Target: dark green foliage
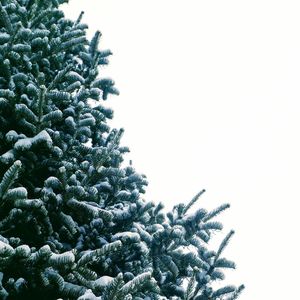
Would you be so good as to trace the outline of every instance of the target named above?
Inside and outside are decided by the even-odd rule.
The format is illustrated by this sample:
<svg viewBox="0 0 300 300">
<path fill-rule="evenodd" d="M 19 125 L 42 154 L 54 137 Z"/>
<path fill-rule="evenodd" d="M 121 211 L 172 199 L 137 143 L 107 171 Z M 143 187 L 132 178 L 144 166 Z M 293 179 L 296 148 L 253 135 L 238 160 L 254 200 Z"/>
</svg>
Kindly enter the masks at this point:
<svg viewBox="0 0 300 300">
<path fill-rule="evenodd" d="M 201 209 L 189 215 L 188 210 L 196 202 L 202 191 L 186 205 L 178 204 L 166 217 L 162 210 L 164 205 L 146 201 L 141 198 L 147 184 L 145 176 L 137 173 L 131 165 L 123 166 L 123 154 L 130 150 L 119 145 L 123 130 L 110 129 L 106 121 L 112 118 L 113 112 L 102 104 L 109 94 L 119 94 L 112 79 L 98 77 L 99 66 L 108 64 L 109 50 L 99 51 L 98 46 L 101 35 L 98 31 L 90 43 L 85 36 L 86 25 L 81 23 L 82 13 L 76 22 L 66 19 L 58 7 L 64 0 L 1 0 L 0 7 L 0 299 L 99 299 L 103 300 L 136 299 L 199 299 L 236 299 L 243 287 L 226 286 L 218 289 L 212 283 L 224 279 L 223 268 L 236 268 L 233 262 L 220 256 L 233 233 L 229 233 L 216 252 L 206 249 L 213 231 L 222 229 L 222 225 L 212 219 L 229 206 L 224 205 L 211 212 Z M 96 104 L 93 108 L 89 100 L 94 100 Z"/>
</svg>

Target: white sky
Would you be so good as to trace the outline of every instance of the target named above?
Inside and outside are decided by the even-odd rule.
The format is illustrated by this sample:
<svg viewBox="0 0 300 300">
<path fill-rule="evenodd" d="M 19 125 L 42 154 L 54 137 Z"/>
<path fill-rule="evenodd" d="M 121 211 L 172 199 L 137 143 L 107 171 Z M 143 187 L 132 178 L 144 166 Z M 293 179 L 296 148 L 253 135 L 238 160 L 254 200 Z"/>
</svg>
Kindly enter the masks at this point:
<svg viewBox="0 0 300 300">
<path fill-rule="evenodd" d="M 278 300 L 298 298 L 299 272 L 300 264 L 298 256 L 300 249 L 299 237 L 300 161 L 300 84 L 300 1 L 232 0 L 223 1 L 179 0 L 71 0 L 65 9 L 68 17 L 76 19 L 82 9 L 86 12 L 83 21 L 90 26 L 89 37 L 97 28 L 103 33 L 101 49 L 110 48 L 114 54 L 110 59 L 110 65 L 103 69 L 103 76 L 112 76 L 121 93 L 119 97 L 110 97 L 107 103 L 115 112 L 113 126 L 126 128 L 122 144 L 130 146 L 131 152 L 128 156 L 138 171 L 147 175 L 149 182 L 146 199 L 164 202 L 168 208 L 179 202 L 188 202 L 202 187 L 207 190 L 197 205 L 212 208 L 229 201 L 233 207 L 217 219 L 224 223 L 226 233 L 232 228 L 237 231 L 224 255 L 237 263 L 237 270 L 228 274 L 226 283 L 244 283 L 247 288 L 240 300 L 267 299 Z"/>
</svg>

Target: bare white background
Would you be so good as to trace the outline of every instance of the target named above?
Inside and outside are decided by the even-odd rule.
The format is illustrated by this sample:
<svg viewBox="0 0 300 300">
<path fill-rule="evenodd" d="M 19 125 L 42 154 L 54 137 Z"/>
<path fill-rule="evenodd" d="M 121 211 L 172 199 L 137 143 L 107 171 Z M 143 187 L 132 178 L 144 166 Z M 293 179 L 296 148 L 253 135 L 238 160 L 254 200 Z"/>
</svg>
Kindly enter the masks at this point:
<svg viewBox="0 0 300 300">
<path fill-rule="evenodd" d="M 178 202 L 187 202 L 202 188 L 208 189 L 197 205 L 212 208 L 229 201 L 233 207 L 218 218 L 225 226 L 225 233 L 234 227 L 236 233 L 226 251 L 225 256 L 236 261 L 238 269 L 228 273 L 226 283 L 245 283 L 247 288 L 241 298 L 245 300 L 294 299 L 298 297 L 299 273 L 299 263 L 300 137 L 300 1 L 229 0 L 202 1 L 198 0 L 72 0 L 64 7 L 67 17 L 76 19 L 82 9 L 86 12 L 83 21 L 89 25 L 89 38 L 97 28 L 103 33 L 100 49 L 110 48 L 114 54 L 110 59 L 110 65 L 101 71 L 103 75 L 112 77 L 121 93 L 119 97 L 110 97 L 107 103 L 116 112 L 112 126 L 126 128 L 122 143 L 130 147 L 131 153 L 127 155 L 139 172 L 147 174 L 149 184 L 145 199 L 164 202 L 167 208 Z"/>
</svg>

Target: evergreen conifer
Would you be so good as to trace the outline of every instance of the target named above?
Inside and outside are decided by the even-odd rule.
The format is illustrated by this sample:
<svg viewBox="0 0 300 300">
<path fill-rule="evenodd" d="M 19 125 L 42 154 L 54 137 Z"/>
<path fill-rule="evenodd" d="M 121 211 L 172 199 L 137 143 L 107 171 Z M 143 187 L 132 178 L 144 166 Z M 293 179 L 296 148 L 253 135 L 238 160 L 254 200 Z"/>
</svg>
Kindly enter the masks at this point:
<svg viewBox="0 0 300 300">
<path fill-rule="evenodd" d="M 230 206 L 223 205 L 209 212 L 201 208 L 188 215 L 189 209 L 203 192 L 198 193 L 190 203 L 177 205 L 166 216 L 162 210 L 164 205 L 144 200 L 141 196 L 145 191 L 147 183 L 145 176 L 138 174 L 131 165 L 123 166 L 123 155 L 130 150 L 119 145 L 123 130 L 112 129 L 106 124 L 114 113 L 102 103 L 111 94 L 119 94 L 112 79 L 98 77 L 99 67 L 108 64 L 109 50 L 99 50 L 98 45 L 101 34 L 97 31 L 90 42 L 86 38 L 87 25 L 81 22 L 82 13 L 76 21 L 67 20 L 59 7 L 66 0 L 0 0 L 0 299 L 54 299 L 149 300 L 153 299 L 212 300 L 232 300 L 237 298 L 243 288 L 229 285 L 217 289 L 213 282 L 224 279 L 223 269 L 236 267 L 233 262 L 224 258 L 222 253 L 233 233 L 229 233 L 216 251 L 208 249 L 211 232 L 223 229 L 221 224 L 213 218 Z M 96 105 L 90 106 L 90 99 L 96 101 Z"/>
</svg>

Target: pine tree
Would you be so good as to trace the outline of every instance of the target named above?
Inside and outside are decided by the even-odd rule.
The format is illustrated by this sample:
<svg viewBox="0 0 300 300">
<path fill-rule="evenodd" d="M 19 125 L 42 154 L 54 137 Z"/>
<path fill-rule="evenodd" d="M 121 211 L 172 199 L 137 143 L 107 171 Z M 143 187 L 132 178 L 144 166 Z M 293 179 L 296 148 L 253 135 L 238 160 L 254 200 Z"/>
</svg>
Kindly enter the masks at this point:
<svg viewBox="0 0 300 300">
<path fill-rule="evenodd" d="M 119 145 L 123 130 L 111 129 L 106 122 L 113 117 L 113 111 L 103 104 L 109 94 L 119 94 L 111 78 L 99 78 L 99 67 L 107 64 L 111 51 L 97 49 L 101 33 L 97 31 L 90 42 L 86 38 L 87 25 L 81 22 L 83 14 L 75 21 L 67 20 L 59 7 L 66 0 L 0 0 L 0 299 L 69 299 L 134 300 L 166 299 L 199 300 L 236 299 L 243 288 L 229 285 L 217 289 L 213 283 L 224 279 L 223 269 L 236 267 L 233 262 L 223 257 L 222 253 L 233 233 L 227 235 L 217 251 L 209 250 L 208 243 L 214 230 L 222 230 L 222 224 L 212 219 L 230 206 L 223 205 L 210 212 L 200 209 L 188 214 L 190 208 L 201 195 L 202 191 L 186 205 L 181 203 L 165 216 L 162 205 L 141 198 L 147 184 L 146 177 L 136 172 L 132 165 L 123 166 L 123 157 L 130 149 Z M 90 105 L 92 99 L 96 104 Z"/>
</svg>

